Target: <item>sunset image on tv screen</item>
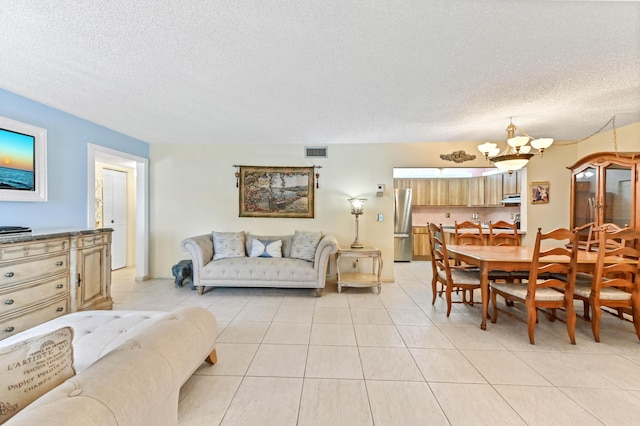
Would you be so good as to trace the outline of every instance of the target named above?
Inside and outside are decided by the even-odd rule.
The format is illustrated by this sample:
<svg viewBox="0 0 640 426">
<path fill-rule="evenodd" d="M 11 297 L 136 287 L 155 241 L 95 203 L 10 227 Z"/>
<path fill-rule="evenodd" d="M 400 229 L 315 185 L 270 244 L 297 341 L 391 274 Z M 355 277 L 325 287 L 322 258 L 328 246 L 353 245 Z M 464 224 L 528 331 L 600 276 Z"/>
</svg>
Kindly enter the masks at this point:
<svg viewBox="0 0 640 426">
<path fill-rule="evenodd" d="M 20 190 L 35 191 L 34 166 L 34 151 L 35 137 L 11 131 L 0 128 L 0 189 Z"/>
</svg>

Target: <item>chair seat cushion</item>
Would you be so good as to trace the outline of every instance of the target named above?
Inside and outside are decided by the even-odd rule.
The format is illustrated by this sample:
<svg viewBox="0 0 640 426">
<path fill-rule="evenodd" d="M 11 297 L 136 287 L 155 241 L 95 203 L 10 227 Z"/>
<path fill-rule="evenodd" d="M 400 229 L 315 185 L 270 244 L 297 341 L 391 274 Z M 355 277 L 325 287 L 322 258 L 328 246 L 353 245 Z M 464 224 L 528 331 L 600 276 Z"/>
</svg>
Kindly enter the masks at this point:
<svg viewBox="0 0 640 426">
<path fill-rule="evenodd" d="M 451 276 L 454 284 L 469 284 L 476 285 L 480 286 L 480 277 L 478 271 L 474 270 L 456 269 L 451 269 Z M 446 275 L 444 271 L 440 270 L 438 272 L 438 277 L 443 280 L 446 280 Z"/>
<path fill-rule="evenodd" d="M 526 299 L 528 288 L 528 284 L 497 283 L 492 283 L 491 288 L 502 292 L 522 299 Z M 544 287 L 542 288 L 536 289 L 536 294 L 535 299 L 539 301 L 560 301 L 564 299 L 564 294 L 549 287 Z"/>
<path fill-rule="evenodd" d="M 605 287 L 600 289 L 600 300 L 630 300 L 632 294 L 623 290 L 613 287 Z M 573 292 L 577 296 L 585 298 L 589 298 L 591 293 L 591 284 L 583 282 L 579 283 L 577 282 Z"/>
</svg>

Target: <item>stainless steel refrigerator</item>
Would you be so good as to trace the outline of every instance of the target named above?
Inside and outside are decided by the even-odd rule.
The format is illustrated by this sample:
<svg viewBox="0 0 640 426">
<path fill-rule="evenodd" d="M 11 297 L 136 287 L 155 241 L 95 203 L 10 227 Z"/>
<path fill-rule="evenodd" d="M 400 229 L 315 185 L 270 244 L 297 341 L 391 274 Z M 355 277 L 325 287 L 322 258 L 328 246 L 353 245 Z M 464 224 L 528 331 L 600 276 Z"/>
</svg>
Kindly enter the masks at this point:
<svg viewBox="0 0 640 426">
<path fill-rule="evenodd" d="M 394 215 L 394 261 L 411 261 L 413 252 L 412 241 L 412 189 L 394 189 L 395 214 Z"/>
</svg>

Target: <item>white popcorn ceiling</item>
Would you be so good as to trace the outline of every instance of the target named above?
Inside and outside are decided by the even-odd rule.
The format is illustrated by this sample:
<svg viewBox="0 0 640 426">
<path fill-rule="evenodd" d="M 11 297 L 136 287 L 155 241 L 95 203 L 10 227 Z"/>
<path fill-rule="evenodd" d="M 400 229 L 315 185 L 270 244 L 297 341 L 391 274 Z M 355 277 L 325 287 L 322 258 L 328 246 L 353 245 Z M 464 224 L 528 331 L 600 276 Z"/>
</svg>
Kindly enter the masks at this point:
<svg viewBox="0 0 640 426">
<path fill-rule="evenodd" d="M 1 0 L 0 5 L 0 87 L 150 143 L 297 143 L 307 145 L 342 143 L 381 143 L 504 140 L 509 119 L 533 136 L 569 140 L 582 138 L 597 130 L 615 114 L 617 127 L 640 121 L 640 2 L 401 0 L 111 0 L 75 1 L 49 0 Z"/>
</svg>

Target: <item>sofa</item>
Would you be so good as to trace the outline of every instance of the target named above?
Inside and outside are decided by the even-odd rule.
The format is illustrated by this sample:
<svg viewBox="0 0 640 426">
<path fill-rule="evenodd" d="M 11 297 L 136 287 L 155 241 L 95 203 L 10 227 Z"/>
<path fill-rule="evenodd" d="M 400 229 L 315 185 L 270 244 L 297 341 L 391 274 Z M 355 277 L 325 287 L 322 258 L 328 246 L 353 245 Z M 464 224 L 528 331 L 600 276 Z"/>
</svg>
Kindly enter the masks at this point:
<svg viewBox="0 0 640 426">
<path fill-rule="evenodd" d="M 62 316 L 0 341 L 0 348 L 67 326 L 72 328 L 73 364 L 76 374 L 43 395 L 8 419 L 3 425 L 83 425 L 178 425 L 178 401 L 180 388 L 205 359 L 209 363 L 216 363 L 215 344 L 217 326 L 215 315 L 200 307 L 184 307 L 171 312 L 143 311 L 83 311 Z"/>
<path fill-rule="evenodd" d="M 188 238 L 182 241 L 181 246 L 191 257 L 192 262 L 193 284 L 202 295 L 207 287 L 264 287 L 287 288 L 310 288 L 316 290 L 316 296 L 321 296 L 325 285 L 330 256 L 338 251 L 338 244 L 334 235 L 315 232 L 295 231 L 293 235 L 262 236 L 241 232 L 214 232 Z"/>
</svg>

